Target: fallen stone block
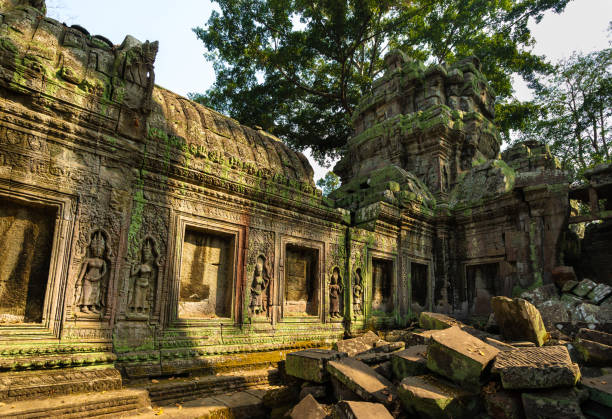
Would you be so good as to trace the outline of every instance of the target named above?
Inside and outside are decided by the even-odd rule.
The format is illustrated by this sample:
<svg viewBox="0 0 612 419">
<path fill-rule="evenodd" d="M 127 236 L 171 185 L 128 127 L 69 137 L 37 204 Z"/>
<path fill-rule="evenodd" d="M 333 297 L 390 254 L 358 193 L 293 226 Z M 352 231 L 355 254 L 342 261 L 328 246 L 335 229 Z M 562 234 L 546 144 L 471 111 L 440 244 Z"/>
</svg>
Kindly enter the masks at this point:
<svg viewBox="0 0 612 419">
<path fill-rule="evenodd" d="M 323 419 L 327 417 L 327 413 L 320 404 L 316 401 L 312 395 L 308 395 L 300 401 L 291 411 L 288 416 L 292 419 Z"/>
<path fill-rule="evenodd" d="M 417 376 L 407 377 L 402 380 L 398 388 L 398 395 L 402 404 L 409 412 L 425 418 L 459 418 L 466 417 L 477 412 L 480 406 L 478 394 L 468 392 L 443 380 L 431 375 L 425 375 L 423 376 Z"/>
<path fill-rule="evenodd" d="M 393 373 L 392 364 L 390 360 L 373 366 L 374 371 L 389 380 L 393 380 Z"/>
<path fill-rule="evenodd" d="M 573 344 L 574 347 L 582 364 L 592 366 L 612 366 L 612 346 L 582 338 L 578 338 Z"/>
<path fill-rule="evenodd" d="M 391 359 L 394 376 L 400 380 L 408 376 L 422 375 L 427 373 L 427 361 L 426 357 L 427 347 L 426 345 L 414 345 L 402 351 L 396 352 L 392 354 Z"/>
<path fill-rule="evenodd" d="M 547 347 L 525 348 L 500 352 L 494 362 L 492 372 L 500 374 L 504 389 L 543 389 L 566 386 L 570 387 L 576 385 L 580 377 L 580 370 L 577 364 L 572 363 L 568 350 L 565 346 L 545 346 Z"/>
<path fill-rule="evenodd" d="M 612 347 L 612 333 L 607 333 L 602 331 L 596 330 L 592 330 L 588 328 L 580 328 L 577 334 L 577 338 L 581 339 L 585 339 L 596 342 L 604 344 Z"/>
<path fill-rule="evenodd" d="M 491 338 L 486 337 L 485 340 L 486 343 L 496 348 L 501 351 L 504 351 L 516 349 L 516 347 L 510 344 Z"/>
<path fill-rule="evenodd" d="M 490 417 L 497 419 L 520 419 L 524 418 L 521 396 L 520 392 L 511 391 L 502 389 L 499 383 L 492 382 L 482 388 L 481 396 L 484 402 L 484 406 Z"/>
<path fill-rule="evenodd" d="M 540 314 L 536 307 L 525 300 L 519 298 L 513 299 L 501 296 L 491 298 L 491 305 L 501 332 L 507 340 L 527 340 L 535 343 L 536 345 L 541 346 L 548 340 L 548 334 L 546 330 Z"/>
<path fill-rule="evenodd" d="M 289 353 L 286 358 L 285 365 L 286 374 L 305 380 L 320 383 L 328 381 L 328 375 L 325 369 L 327 362 L 345 357 L 346 354 L 337 351 L 321 349 L 310 349 Z"/>
<path fill-rule="evenodd" d="M 595 304 L 599 304 L 605 300 L 608 296 L 612 295 L 612 287 L 608 285 L 603 283 L 599 283 L 587 294 L 586 298 Z"/>
<path fill-rule="evenodd" d="M 346 339 L 338 341 L 333 344 L 333 349 L 347 354 L 349 356 L 354 356 L 360 353 L 369 351 L 373 348 L 375 343 L 381 339 L 372 331 L 367 331 L 364 335 L 350 339 Z"/>
<path fill-rule="evenodd" d="M 609 408 L 612 408 L 612 373 L 598 377 L 590 378 L 583 378 L 581 381 L 581 385 L 588 390 L 590 399 Z"/>
<path fill-rule="evenodd" d="M 429 344 L 432 336 L 442 330 L 427 330 L 420 332 L 412 332 L 409 336 L 407 340 L 407 346 L 421 345 L 425 345 Z"/>
<path fill-rule="evenodd" d="M 581 281 L 578 284 L 572 291 L 573 294 L 579 297 L 584 297 L 593 289 L 598 285 L 593 281 L 585 278 Z"/>
<path fill-rule="evenodd" d="M 612 319 L 612 307 L 600 306 L 588 303 L 581 303 L 574 307 L 570 312 L 571 322 L 584 322 L 588 324 L 600 324 L 608 322 Z"/>
<path fill-rule="evenodd" d="M 386 404 L 392 403 L 395 398 L 394 390 L 390 381 L 385 378 L 364 363 L 351 358 L 345 358 L 327 363 L 327 371 L 336 379 L 353 392 L 366 401 L 377 401 Z"/>
<path fill-rule="evenodd" d="M 578 284 L 578 281 L 574 280 L 570 280 L 570 281 L 565 282 L 561 288 L 561 290 L 563 293 L 567 293 L 571 292 Z"/>
<path fill-rule="evenodd" d="M 612 416 L 612 408 L 603 405 L 592 400 L 588 400 L 580 406 L 583 413 L 590 419 L 610 419 Z"/>
<path fill-rule="evenodd" d="M 452 327 L 434 335 L 427 349 L 427 368 L 459 384 L 473 386 L 478 386 L 481 381 L 483 371 L 500 351 L 456 327 Z"/>
<path fill-rule="evenodd" d="M 566 302 L 557 299 L 555 300 L 550 300 L 540 303 L 537 307 L 540 313 L 545 326 L 547 330 L 552 330 L 558 322 L 563 322 L 570 321 L 570 315 L 571 305 Z"/>
<path fill-rule="evenodd" d="M 566 303 L 570 308 L 582 303 L 584 301 L 579 297 L 578 297 L 571 293 L 563 293 L 560 298 L 560 301 Z"/>
<path fill-rule="evenodd" d="M 379 403 L 352 401 L 340 401 L 335 407 L 335 414 L 338 419 L 392 419 L 393 417 L 384 405 Z"/>
<path fill-rule="evenodd" d="M 318 386 L 307 385 L 301 388 L 298 399 L 301 400 L 305 397 L 310 394 L 316 399 L 322 399 L 326 397 L 327 391 L 326 387 L 322 385 Z"/>
<path fill-rule="evenodd" d="M 584 394 L 572 388 L 573 389 L 559 389 L 530 393 L 523 393 L 521 397 L 526 418 L 529 419 L 548 419 L 571 418 L 580 419 L 584 418 L 580 406 L 581 402 L 584 401 Z"/>
<path fill-rule="evenodd" d="M 544 302 L 553 299 L 558 299 L 559 297 L 557 287 L 553 284 L 548 284 L 536 288 L 532 290 L 524 292 L 520 294 L 520 298 L 524 299 L 528 301 L 536 306 L 538 306 Z"/>
<path fill-rule="evenodd" d="M 440 313 L 426 312 L 421 312 L 419 318 L 419 326 L 424 329 L 429 330 L 442 330 L 454 326 L 460 326 L 462 323 L 453 318 Z"/>
<path fill-rule="evenodd" d="M 354 358 L 369 365 L 381 363 L 387 361 L 391 359 L 392 353 L 384 352 L 366 352 L 364 353 L 357 354 Z"/>
<path fill-rule="evenodd" d="M 568 282 L 573 282 L 578 283 L 576 275 L 573 267 L 569 266 L 557 266 L 551 271 L 551 276 L 554 283 L 560 288 L 564 287 Z"/>
</svg>

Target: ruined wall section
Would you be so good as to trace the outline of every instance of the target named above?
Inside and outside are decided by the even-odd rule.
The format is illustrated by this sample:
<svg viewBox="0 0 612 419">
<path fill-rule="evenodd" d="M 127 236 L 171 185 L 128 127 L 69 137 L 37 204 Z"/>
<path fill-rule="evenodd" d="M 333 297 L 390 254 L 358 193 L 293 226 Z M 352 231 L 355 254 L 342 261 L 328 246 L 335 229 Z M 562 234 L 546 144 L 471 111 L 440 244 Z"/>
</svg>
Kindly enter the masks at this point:
<svg viewBox="0 0 612 419">
<path fill-rule="evenodd" d="M 73 367 L 116 364 L 130 376 L 150 376 L 190 371 L 208 371 L 280 361 L 286 348 L 315 346 L 338 338 L 343 332 L 342 318 L 333 308 L 339 282 L 347 289 L 346 225 L 350 220 L 345 210 L 333 208 L 314 186 L 311 167 L 301 153 L 296 153 L 268 133 L 252 129 L 155 85 L 153 65 L 158 43 L 141 43 L 128 35 L 120 47 L 77 26 L 68 27 L 46 17 L 28 2 L 2 1 L 0 19 L 0 202 L 14 205 L 0 214 L 1 253 L 15 252 L 14 265 L 30 264 L 35 272 L 48 268 L 38 263 L 50 244 L 48 285 L 36 284 L 45 291 L 42 313 L 27 310 L 27 298 L 14 299 L 19 308 L 7 307 L 16 322 L 10 326 L 10 348 L 0 356 L 0 368 L 45 370 L 58 365 Z M 291 307 L 287 303 L 289 280 L 307 288 L 306 300 L 296 299 Z M 9 279 L 22 295 L 29 285 L 8 270 L 1 272 L 0 290 Z M 256 350 L 265 354 L 233 362 L 234 354 Z M 38 319 L 34 328 L 21 322 L 27 315 Z M 26 222 L 42 212 L 50 220 Z M 12 240 L 35 231 L 37 239 Z M 34 366 L 30 352 L 44 353 Z M 0 341 L 8 329 L 0 324 Z M 292 308 L 308 305 L 303 313 Z M 31 302 L 42 298 L 33 292 Z M 196 308 L 198 318 L 190 318 Z"/>
</svg>

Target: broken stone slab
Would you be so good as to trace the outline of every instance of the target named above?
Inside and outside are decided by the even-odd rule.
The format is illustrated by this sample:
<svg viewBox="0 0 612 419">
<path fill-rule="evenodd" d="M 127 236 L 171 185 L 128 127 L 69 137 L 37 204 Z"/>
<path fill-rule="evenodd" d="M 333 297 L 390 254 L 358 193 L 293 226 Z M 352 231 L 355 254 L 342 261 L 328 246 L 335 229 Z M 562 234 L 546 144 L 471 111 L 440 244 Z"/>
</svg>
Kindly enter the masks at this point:
<svg viewBox="0 0 612 419">
<path fill-rule="evenodd" d="M 349 339 L 338 341 L 333 344 L 333 349 L 337 351 L 345 353 L 349 356 L 354 356 L 360 353 L 369 351 L 373 348 L 375 343 L 381 339 L 373 332 L 368 330 L 364 335 Z"/>
<path fill-rule="evenodd" d="M 440 332 L 440 330 L 427 330 L 420 332 L 411 332 L 407 340 L 407 346 L 422 345 L 426 345 L 430 343 L 431 337 L 435 334 Z"/>
<path fill-rule="evenodd" d="M 398 387 L 398 395 L 403 405 L 408 411 L 421 417 L 434 419 L 443 417 L 454 418 L 468 417 L 478 411 L 480 403 L 479 402 L 478 394 L 468 392 L 441 379 L 431 375 L 424 375 L 422 376 L 413 376 L 404 378 Z"/>
<path fill-rule="evenodd" d="M 510 344 L 491 338 L 488 337 L 484 339 L 486 343 L 496 348 L 501 351 L 513 350 L 517 348 L 516 347 Z"/>
<path fill-rule="evenodd" d="M 612 409 L 612 373 L 598 377 L 588 378 L 583 378 L 581 381 L 581 385 L 588 390 L 590 399 L 607 407 Z"/>
<path fill-rule="evenodd" d="M 570 314 L 571 304 L 557 299 L 558 300 L 550 300 L 543 302 L 537 306 L 545 326 L 549 330 L 554 329 L 556 323 L 570 321 Z"/>
<path fill-rule="evenodd" d="M 484 406 L 490 417 L 497 419 L 520 419 L 524 418 L 521 396 L 520 392 L 505 390 L 501 388 L 500 383 L 492 382 L 482 388 L 481 395 L 484 402 Z"/>
<path fill-rule="evenodd" d="M 566 303 L 571 307 L 575 306 L 582 303 L 584 301 L 579 297 L 578 297 L 571 293 L 563 293 L 560 299 L 560 301 Z"/>
<path fill-rule="evenodd" d="M 573 344 L 579 359 L 583 364 L 590 366 L 612 366 L 612 346 L 578 337 Z"/>
<path fill-rule="evenodd" d="M 377 403 L 354 401 L 340 401 L 335 407 L 335 416 L 339 419 L 392 419 L 393 417 L 384 405 Z"/>
<path fill-rule="evenodd" d="M 612 322 L 603 323 L 595 324 L 597 323 L 575 322 L 560 322 L 556 324 L 556 328 L 562 333 L 570 337 L 577 337 L 579 330 L 583 328 L 607 333 L 612 335 Z"/>
<path fill-rule="evenodd" d="M 612 295 L 612 287 L 608 285 L 603 283 L 599 283 L 587 294 L 586 298 L 595 304 L 599 304 L 605 300 L 608 296 Z"/>
<path fill-rule="evenodd" d="M 544 325 L 542 318 L 537 308 L 527 301 L 519 298 L 512 299 L 501 296 L 496 296 L 491 299 L 491 305 L 501 332 L 507 340 L 527 340 L 532 342 L 541 347 L 549 337 Z"/>
<path fill-rule="evenodd" d="M 391 359 L 393 353 L 385 352 L 367 352 L 363 353 L 357 354 L 354 358 L 369 365 L 377 364 L 380 363 L 385 362 Z"/>
<path fill-rule="evenodd" d="M 424 329 L 429 330 L 442 330 L 454 326 L 459 326 L 463 324 L 455 319 L 446 315 L 440 313 L 426 312 L 421 312 L 419 318 L 419 326 Z"/>
<path fill-rule="evenodd" d="M 584 297 L 593 289 L 598 285 L 593 281 L 589 279 L 586 278 L 579 282 L 579 283 L 572 291 L 573 294 L 579 297 Z"/>
<path fill-rule="evenodd" d="M 588 328 L 580 328 L 577 334 L 577 338 L 584 339 L 604 344 L 612 347 L 612 334 L 601 331 L 596 330 L 592 330 Z"/>
<path fill-rule="evenodd" d="M 325 368 L 329 361 L 346 357 L 346 354 L 338 351 L 322 349 L 308 349 L 287 354 L 285 365 L 286 374 L 308 381 L 322 383 L 328 381 L 329 377 Z"/>
<path fill-rule="evenodd" d="M 580 370 L 577 364 L 572 363 L 568 350 L 565 346 L 548 346 L 544 347 L 524 348 L 509 351 L 503 351 L 498 354 L 493 365 L 492 372 L 500 375 L 502 383 L 504 389 L 543 389 L 566 386 L 570 387 L 576 385 L 580 377 Z"/>
<path fill-rule="evenodd" d="M 565 282 L 560 290 L 564 293 L 568 293 L 572 291 L 578 284 L 578 281 L 574 280 L 570 280 L 570 281 Z"/>
<path fill-rule="evenodd" d="M 319 403 L 315 399 L 312 395 L 309 394 L 305 397 L 293 408 L 289 414 L 290 419 L 323 419 L 327 417 L 327 413 Z"/>
<path fill-rule="evenodd" d="M 360 361 L 350 358 L 344 358 L 336 361 L 331 361 L 327 363 L 327 371 L 336 379 L 353 392 L 366 401 L 377 401 L 386 404 L 392 403 L 395 398 L 394 390 L 390 381 L 376 372 L 371 367 Z"/>
<path fill-rule="evenodd" d="M 536 288 L 532 290 L 521 293 L 519 297 L 528 301 L 536 306 L 538 306 L 546 301 L 557 299 L 559 298 L 557 287 L 553 284 L 548 284 Z"/>
<path fill-rule="evenodd" d="M 551 271 L 551 276 L 553 281 L 559 288 L 563 288 L 568 282 L 572 281 L 578 283 L 576 274 L 573 267 L 569 266 L 557 266 Z"/>
<path fill-rule="evenodd" d="M 612 307 L 608 307 L 600 306 L 584 302 L 574 307 L 570 312 L 572 322 L 583 322 L 591 324 L 597 324 L 609 322 L 612 317 Z"/>
<path fill-rule="evenodd" d="M 452 327 L 432 336 L 432 340 L 427 349 L 427 368 L 459 384 L 471 386 L 476 386 L 480 385 L 483 372 L 489 364 L 499 353 L 498 349 L 478 339 L 456 327 Z"/>
<path fill-rule="evenodd" d="M 580 408 L 581 402 L 585 400 L 585 394 L 573 388 L 569 389 L 559 389 L 528 393 L 523 393 L 521 397 L 526 418 L 529 419 L 556 419 L 561 418 L 574 419 L 581 419 L 585 418 Z"/>
<path fill-rule="evenodd" d="M 374 371 L 381 375 L 389 380 L 393 380 L 393 373 L 392 364 L 390 360 L 373 366 Z"/>
<path fill-rule="evenodd" d="M 301 388 L 299 395 L 299 400 L 301 400 L 305 397 L 310 394 L 316 399 L 322 399 L 326 397 L 327 393 L 326 387 L 322 385 L 318 386 L 308 385 Z"/>
<path fill-rule="evenodd" d="M 413 376 L 426 374 L 428 370 L 427 367 L 427 345 L 414 345 L 402 351 L 393 353 L 391 359 L 394 376 L 400 380 L 408 376 Z"/>
</svg>

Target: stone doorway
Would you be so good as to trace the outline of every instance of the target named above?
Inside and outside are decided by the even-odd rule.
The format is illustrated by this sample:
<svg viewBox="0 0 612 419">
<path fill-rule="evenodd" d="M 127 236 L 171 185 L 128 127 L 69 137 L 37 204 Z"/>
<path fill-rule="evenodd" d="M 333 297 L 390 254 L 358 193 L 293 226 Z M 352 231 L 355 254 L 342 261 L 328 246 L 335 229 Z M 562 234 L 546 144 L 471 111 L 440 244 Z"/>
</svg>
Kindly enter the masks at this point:
<svg viewBox="0 0 612 419">
<path fill-rule="evenodd" d="M 429 286 L 428 275 L 428 266 L 420 263 L 412 262 L 410 267 L 411 271 L 411 287 L 412 307 L 413 311 L 422 311 L 428 308 L 428 290 Z"/>
<path fill-rule="evenodd" d="M 233 235 L 217 233 L 186 227 L 181 258 L 179 308 L 179 318 L 231 318 L 231 309 L 233 285 L 235 239 Z"/>
<path fill-rule="evenodd" d="M 284 307 L 284 315 L 300 315 L 317 316 L 319 313 L 319 284 L 317 272 L 318 262 L 318 250 L 287 244 L 286 249 L 285 292 Z"/>
<path fill-rule="evenodd" d="M 491 311 L 490 302 L 491 297 L 497 295 L 497 284 L 499 280 L 499 263 L 487 263 L 489 264 L 469 265 L 466 268 L 468 307 L 471 314 L 479 316 L 485 316 L 489 315 Z"/>
<path fill-rule="evenodd" d="M 0 324 L 17 323 L 41 323 L 43 319 L 43 314 L 53 242 L 54 231 L 57 209 L 53 207 L 25 204 L 16 201 L 5 199 L 0 199 Z"/>
<path fill-rule="evenodd" d="M 372 311 L 381 311 L 387 313 L 391 312 L 393 308 L 392 296 L 393 270 L 393 263 L 391 260 L 372 258 Z"/>
</svg>

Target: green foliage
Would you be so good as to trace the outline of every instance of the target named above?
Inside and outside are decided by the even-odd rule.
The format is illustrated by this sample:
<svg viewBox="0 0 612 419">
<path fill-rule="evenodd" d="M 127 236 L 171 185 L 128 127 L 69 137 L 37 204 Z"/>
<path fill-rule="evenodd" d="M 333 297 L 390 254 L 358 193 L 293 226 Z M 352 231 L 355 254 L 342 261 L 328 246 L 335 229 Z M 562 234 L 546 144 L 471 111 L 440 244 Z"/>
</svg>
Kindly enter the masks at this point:
<svg viewBox="0 0 612 419">
<path fill-rule="evenodd" d="M 325 176 L 317 181 L 316 184 L 318 187 L 322 189 L 324 196 L 329 196 L 330 193 L 335 190 L 340 186 L 340 178 L 336 174 L 331 171 L 328 171 Z"/>
<path fill-rule="evenodd" d="M 522 127 L 516 140 L 536 139 L 550 145 L 551 152 L 560 160 L 563 169 L 569 172 L 573 178 L 579 178 L 587 168 L 603 162 L 611 162 L 612 144 L 612 47 L 589 54 L 574 54 L 568 59 L 559 63 L 551 74 L 538 80 L 536 84 L 536 98 L 532 106 L 533 115 Z"/>
<path fill-rule="evenodd" d="M 208 50 L 206 57 L 214 63 L 217 78 L 213 87 L 204 94 L 191 94 L 193 99 L 227 114 L 248 125 L 258 125 L 280 137 L 296 149 L 312 148 L 314 156 L 320 161 L 340 153 L 351 133 L 350 117 L 361 97 L 369 92 L 373 81 L 383 70 L 383 56 L 392 49 L 399 48 L 417 59 L 438 62 L 452 62 L 470 55 L 476 55 L 480 58 L 485 76 L 490 80 L 502 104 L 512 93 L 510 73 L 518 73 L 532 83 L 537 72 L 549 69 L 543 59 L 524 49 L 534 43 L 526 23 L 531 19 L 539 20 L 546 10 L 562 11 L 569 0 L 423 0 L 407 1 L 373 0 L 216 0 L 222 13 L 213 12 L 206 26 L 193 29 Z M 508 131 L 522 123 L 521 114 L 504 111 L 504 105 L 500 105 L 501 125 Z"/>
</svg>

